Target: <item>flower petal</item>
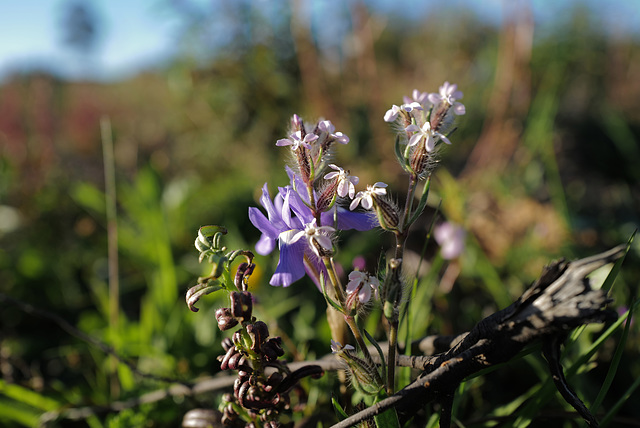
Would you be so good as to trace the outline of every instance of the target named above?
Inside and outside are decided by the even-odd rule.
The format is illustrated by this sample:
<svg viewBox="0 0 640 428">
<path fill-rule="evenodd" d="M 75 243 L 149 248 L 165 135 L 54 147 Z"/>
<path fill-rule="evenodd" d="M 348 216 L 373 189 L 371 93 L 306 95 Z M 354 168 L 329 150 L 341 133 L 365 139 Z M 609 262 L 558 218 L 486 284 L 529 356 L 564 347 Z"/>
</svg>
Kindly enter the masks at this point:
<svg viewBox="0 0 640 428">
<path fill-rule="evenodd" d="M 291 245 L 284 243 L 281 239 L 280 244 L 280 256 L 278 265 L 269 283 L 274 286 L 282 286 L 287 287 L 304 276 L 305 274 L 305 270 L 303 264 L 304 242 L 298 242 Z"/>
</svg>

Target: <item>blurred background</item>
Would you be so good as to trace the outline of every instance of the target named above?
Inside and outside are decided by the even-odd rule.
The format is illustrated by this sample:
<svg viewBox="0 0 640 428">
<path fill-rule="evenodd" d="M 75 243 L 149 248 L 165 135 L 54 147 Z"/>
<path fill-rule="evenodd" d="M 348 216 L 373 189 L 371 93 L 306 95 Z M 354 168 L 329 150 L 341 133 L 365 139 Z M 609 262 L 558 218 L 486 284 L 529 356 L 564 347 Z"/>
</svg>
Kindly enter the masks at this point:
<svg viewBox="0 0 640 428">
<path fill-rule="evenodd" d="M 43 413 L 66 407 L 101 406 L 167 386 L 162 380 L 144 378 L 77 335 L 70 325 L 113 348 L 142 372 L 184 381 L 217 373 L 221 338 L 212 313 L 225 302 L 213 296 L 202 301 L 198 315 L 187 310 L 183 294 L 203 272 L 192 244 L 199 226 L 222 224 L 231 231 L 225 242 L 229 248 L 252 248 L 260 235 L 248 221 L 247 207 L 256 206 L 262 185 L 267 181 L 272 192 L 288 182 L 283 170 L 285 151 L 276 149 L 275 140 L 284 137 L 293 112 L 311 121 L 326 117 L 352 140 L 336 153 L 336 160 L 365 183 L 388 182 L 402 201 L 405 179 L 391 155 L 393 139 L 383 114 L 415 88 L 434 93 L 445 80 L 459 85 L 467 112 L 441 156 L 430 203 L 434 208 L 442 199 L 442 215 L 467 229 L 467 250 L 454 265 L 455 284 L 434 289 L 423 333 L 455 334 L 470 329 L 481 317 L 510 304 L 553 258 L 587 256 L 627 241 L 639 225 L 640 210 L 640 8 L 634 0 L 596 1 L 428 1 L 352 0 L 341 2 L 303 0 L 281 1 L 164 0 L 124 1 L 25 0 L 0 4 L 0 396 L 0 423 L 4 426 L 35 426 Z M 329 331 L 324 320 L 324 300 L 311 283 L 302 282 L 284 290 L 267 286 L 278 255 L 258 259 L 260 270 L 251 278 L 273 332 L 284 337 L 289 359 L 315 358 L 328 352 Z M 177 426 L 184 412 L 199 405 L 215 406 L 216 394 L 192 398 L 176 397 L 114 414 L 82 417 L 79 426 Z M 638 326 L 634 326 L 611 389 L 614 403 L 640 374 Z M 625 308 L 636 296 L 640 274 L 637 245 L 633 247 L 613 292 L 616 307 Z M 344 236 L 343 266 L 362 253 L 374 264 L 380 252 L 381 233 Z M 581 381 L 585 392 L 599 383 L 613 351 L 606 348 L 589 366 L 593 377 Z M 537 381 L 524 364 L 514 387 L 519 391 Z M 627 422 L 640 419 L 638 407 L 624 402 L 619 413 Z M 428 215 L 411 245 L 419 253 L 430 219 Z M 489 409 L 475 403 L 463 416 L 470 421 Z M 66 419 L 59 426 L 76 426 Z"/>
</svg>

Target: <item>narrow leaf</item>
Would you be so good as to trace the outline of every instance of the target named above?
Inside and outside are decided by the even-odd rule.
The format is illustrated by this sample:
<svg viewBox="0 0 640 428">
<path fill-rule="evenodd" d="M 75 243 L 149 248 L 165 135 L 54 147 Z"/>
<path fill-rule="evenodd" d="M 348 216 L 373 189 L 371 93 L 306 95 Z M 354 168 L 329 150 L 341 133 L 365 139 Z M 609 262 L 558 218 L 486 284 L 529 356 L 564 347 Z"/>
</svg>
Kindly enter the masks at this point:
<svg viewBox="0 0 640 428">
<path fill-rule="evenodd" d="M 339 403 L 336 398 L 332 394 L 331 400 L 335 411 L 337 416 L 341 420 L 348 418 L 348 415 Z"/>
<path fill-rule="evenodd" d="M 364 333 L 368 340 L 376 349 L 379 355 L 381 363 L 382 371 L 382 379 L 386 379 L 387 375 L 386 374 L 386 364 L 383 352 L 376 340 L 374 339 L 366 329 L 363 329 Z"/>
<path fill-rule="evenodd" d="M 408 224 L 412 224 L 422 213 L 427 203 L 429 192 L 431 181 L 431 173 L 427 178 L 427 179 L 424 185 L 422 194 L 419 203 L 411 217 Z"/>
</svg>

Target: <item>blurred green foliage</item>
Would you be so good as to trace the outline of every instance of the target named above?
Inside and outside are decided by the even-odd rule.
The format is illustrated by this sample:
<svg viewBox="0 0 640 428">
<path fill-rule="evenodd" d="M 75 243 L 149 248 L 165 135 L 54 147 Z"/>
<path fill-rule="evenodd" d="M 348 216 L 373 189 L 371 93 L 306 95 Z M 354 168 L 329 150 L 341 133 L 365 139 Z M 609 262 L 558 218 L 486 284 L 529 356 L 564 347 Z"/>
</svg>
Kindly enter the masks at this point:
<svg viewBox="0 0 640 428">
<path fill-rule="evenodd" d="M 639 223 L 640 87 L 638 35 L 611 36 L 594 22 L 592 12 L 577 8 L 539 35 L 525 10 L 508 12 L 500 29 L 489 26 L 464 11 L 441 11 L 419 19 L 377 15 L 366 3 L 355 2 L 342 16 L 347 33 L 342 43 L 324 46 L 304 10 L 276 5 L 270 18 L 253 8 L 230 4 L 208 16 L 192 16 L 183 39 L 185 53 L 163 69 L 116 83 L 68 82 L 47 74 L 16 75 L 0 87 L 0 281 L 2 293 L 54 315 L 110 346 L 142 372 L 183 381 L 217 373 L 221 338 L 212 313 L 224 303 L 213 295 L 201 301 L 199 314 L 189 312 L 183 294 L 203 272 L 192 242 L 202 224 L 221 224 L 229 228 L 225 246 L 250 249 L 260 236 L 247 219 L 247 207 L 256 205 L 262 183 L 268 182 L 272 192 L 288 181 L 283 170 L 285 151 L 275 149 L 293 112 L 309 118 L 326 117 L 352 139 L 335 157 L 365 183 L 384 181 L 401 190 L 404 177 L 392 160 L 390 134 L 382 118 L 385 111 L 411 90 L 434 91 L 447 79 L 464 90 L 467 110 L 435 176 L 433 207 L 442 199 L 442 214 L 469 229 L 469 242 L 455 282 L 448 289 L 438 282 L 451 265 L 433 269 L 418 282 L 411 305 L 422 305 L 428 310 L 413 313 L 411 336 L 460 333 L 494 310 L 508 305 L 539 273 L 542 265 L 559 256 L 584 256 L 626 241 Z M 29 313 L 4 298 L 0 302 L 0 423 L 4 426 L 35 426 L 42 413 L 68 407 L 101 406 L 168 386 L 164 381 L 141 377 L 93 345 L 75 337 L 53 319 Z M 534 353 L 500 370 L 463 384 L 456 415 L 467 426 L 484 426 L 515 414 L 519 423 L 537 417 L 556 426 L 567 426 L 552 412 L 567 409 L 553 397 L 541 359 Z M 257 258 L 258 270 L 252 278 L 258 313 L 283 340 L 289 359 L 312 359 L 328 353 L 329 335 L 322 296 L 307 279 L 286 290 L 267 286 L 278 255 Z M 118 325 L 109 324 L 109 287 L 103 163 L 99 120 L 108 116 L 114 129 L 120 296 Z M 91 426 L 177 426 L 185 411 L 196 406 L 216 407 L 215 393 L 194 397 L 175 397 L 108 416 L 100 414 L 83 421 Z M 602 415 L 619 405 L 619 421 L 640 418 L 633 380 L 640 376 L 638 327 L 632 323 L 607 395 L 600 397 Z M 622 324 L 571 381 L 588 403 L 596 398 L 622 331 Z M 339 259 L 347 269 L 354 256 L 365 255 L 372 270 L 385 243 L 379 232 L 345 233 Z M 629 254 L 612 294 L 618 307 L 632 305 L 640 278 L 637 243 Z M 603 327 L 589 327 L 567 352 L 567 368 L 582 356 Z M 227 43 L 212 55 L 207 32 L 223 21 L 230 30 Z M 308 400 L 331 409 L 327 391 L 335 385 L 323 378 Z M 419 255 L 430 219 L 428 215 L 409 247 Z M 367 322 L 372 333 L 378 328 L 379 313 L 373 312 Z M 433 260 L 435 246 L 427 246 L 427 260 Z M 52 426 L 75 426 L 68 420 Z M 545 403 L 524 399 L 546 397 Z"/>
</svg>

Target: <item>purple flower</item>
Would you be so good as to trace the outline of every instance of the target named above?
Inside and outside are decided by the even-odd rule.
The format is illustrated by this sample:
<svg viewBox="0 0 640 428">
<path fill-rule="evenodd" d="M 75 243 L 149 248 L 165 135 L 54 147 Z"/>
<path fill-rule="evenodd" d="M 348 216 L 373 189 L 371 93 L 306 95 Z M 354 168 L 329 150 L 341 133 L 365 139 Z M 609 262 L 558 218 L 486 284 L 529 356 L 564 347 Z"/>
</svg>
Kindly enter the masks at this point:
<svg viewBox="0 0 640 428">
<path fill-rule="evenodd" d="M 303 139 L 302 135 L 302 131 L 297 131 L 290 135 L 288 139 L 281 139 L 277 140 L 276 145 L 279 146 L 291 146 L 292 150 L 297 150 L 301 146 L 302 146 L 308 149 L 312 149 L 310 143 L 318 139 L 318 136 L 314 134 L 306 134 Z"/>
<path fill-rule="evenodd" d="M 249 216 L 251 223 L 263 233 L 256 246 L 256 251 L 262 255 L 269 254 L 275 247 L 276 240 L 279 245 L 280 257 L 277 267 L 270 281 L 270 285 L 287 287 L 297 280 L 303 277 L 308 268 L 304 262 L 306 252 L 313 253 L 305 240 L 295 240 L 291 239 L 299 232 L 304 232 L 304 226 L 300 220 L 291 213 L 291 200 L 294 193 L 290 187 L 280 189 L 273 202 L 271 202 L 266 183 L 263 188 L 263 195 L 261 199 L 261 205 L 266 209 L 268 218 L 257 208 L 249 207 Z M 316 274 L 321 271 L 321 267 L 317 262 L 315 266 L 308 266 L 314 269 Z"/>
<path fill-rule="evenodd" d="M 457 115 L 464 115 L 466 111 L 465 107 L 462 103 L 455 101 L 463 97 L 463 93 L 457 89 L 457 84 L 450 84 L 449 82 L 445 82 L 439 89 L 439 94 L 433 93 L 429 94 L 428 97 L 429 101 L 435 105 L 439 104 L 440 102 L 444 101 L 453 107 L 453 112 Z"/>
<path fill-rule="evenodd" d="M 443 258 L 449 260 L 456 258 L 461 254 L 464 248 L 464 244 L 466 233 L 462 227 L 450 222 L 444 222 L 436 227 L 434 231 L 434 238 L 441 247 L 441 253 Z"/>
<path fill-rule="evenodd" d="M 289 286 L 307 273 L 319 287 L 319 276 L 327 273 L 317 253 L 317 249 L 311 240 L 315 240 L 322 248 L 331 249 L 330 238 L 325 234 L 332 228 L 334 215 L 337 209 L 337 228 L 342 229 L 370 230 L 377 225 L 376 219 L 367 213 L 353 213 L 341 207 L 335 206 L 330 210 L 321 214 L 322 226 L 318 226 L 312 213 L 306 203 L 291 185 L 280 189 L 272 203 L 266 183 L 260 201 L 267 213 L 266 217 L 259 208 L 249 207 L 249 216 L 251 223 L 263 233 L 256 246 L 256 251 L 263 256 L 274 250 L 277 240 L 280 252 L 280 257 L 275 271 L 269 283 L 275 286 Z M 300 179 L 289 169 L 290 177 L 299 189 L 305 188 Z"/>
</svg>

